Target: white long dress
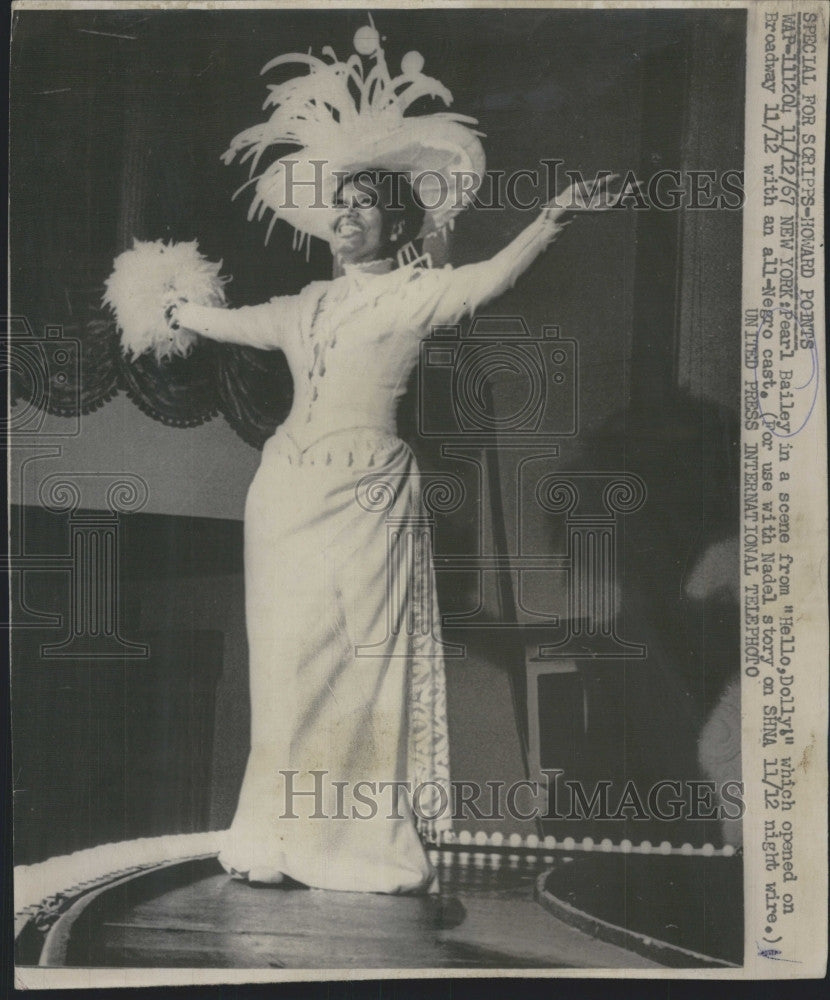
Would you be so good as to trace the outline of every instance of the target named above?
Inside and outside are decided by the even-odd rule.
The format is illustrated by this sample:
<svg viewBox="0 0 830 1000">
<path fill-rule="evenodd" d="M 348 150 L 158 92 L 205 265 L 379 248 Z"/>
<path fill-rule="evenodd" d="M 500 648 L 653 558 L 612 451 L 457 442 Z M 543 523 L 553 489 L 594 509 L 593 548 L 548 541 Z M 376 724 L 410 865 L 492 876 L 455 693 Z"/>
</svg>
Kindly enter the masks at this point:
<svg viewBox="0 0 830 1000">
<path fill-rule="evenodd" d="M 211 338 L 285 352 L 295 383 L 291 415 L 267 443 L 247 498 L 245 517 L 245 574 L 252 719 L 250 754 L 235 817 L 219 859 L 229 872 L 257 882 L 278 882 L 286 875 L 310 887 L 391 893 L 435 889 L 437 876 L 425 855 L 405 785 L 395 800 L 393 782 L 422 788 L 417 810 L 421 831 L 431 835 L 451 825 L 446 698 L 431 553 L 424 545 L 418 472 L 412 450 L 395 434 L 395 412 L 424 338 L 435 324 L 452 324 L 510 286 L 552 237 L 554 230 L 541 217 L 492 260 L 455 269 L 393 268 L 389 260 L 350 268 L 336 281 L 311 283 L 299 295 L 276 298 L 263 305 L 226 311 L 185 304 L 179 313 L 181 324 Z"/>
</svg>

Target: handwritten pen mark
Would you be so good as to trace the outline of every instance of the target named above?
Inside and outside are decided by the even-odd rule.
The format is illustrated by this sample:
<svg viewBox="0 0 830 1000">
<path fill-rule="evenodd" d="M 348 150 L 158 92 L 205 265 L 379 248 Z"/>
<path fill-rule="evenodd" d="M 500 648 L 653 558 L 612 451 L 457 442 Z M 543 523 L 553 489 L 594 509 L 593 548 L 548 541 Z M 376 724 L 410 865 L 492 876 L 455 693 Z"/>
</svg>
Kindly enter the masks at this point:
<svg viewBox="0 0 830 1000">
<path fill-rule="evenodd" d="M 765 412 L 762 405 L 758 371 L 759 365 L 755 367 L 754 373 L 757 405 L 761 421 L 764 425 L 774 436 L 785 439 L 793 437 L 800 433 L 810 420 L 818 398 L 819 384 L 819 363 L 817 338 L 813 338 L 809 351 L 811 364 L 810 375 L 802 385 L 793 387 L 796 392 L 800 392 L 813 385 L 813 396 L 806 415 L 801 423 L 796 429 L 786 433 L 780 433 L 774 419 L 771 424 L 769 420 L 771 415 Z M 795 328 L 803 329 L 794 311 L 787 308 L 779 306 L 769 312 L 781 312 L 788 319 L 793 320 Z M 760 345 L 761 331 L 768 321 L 764 318 L 758 326 L 755 336 L 755 344 L 756 352 Z"/>
<path fill-rule="evenodd" d="M 756 940 L 757 953 L 759 957 L 763 957 L 771 960 L 787 962 L 794 964 L 803 964 L 798 960 L 789 959 L 782 957 L 781 949 L 769 948 L 762 949 Z"/>
</svg>

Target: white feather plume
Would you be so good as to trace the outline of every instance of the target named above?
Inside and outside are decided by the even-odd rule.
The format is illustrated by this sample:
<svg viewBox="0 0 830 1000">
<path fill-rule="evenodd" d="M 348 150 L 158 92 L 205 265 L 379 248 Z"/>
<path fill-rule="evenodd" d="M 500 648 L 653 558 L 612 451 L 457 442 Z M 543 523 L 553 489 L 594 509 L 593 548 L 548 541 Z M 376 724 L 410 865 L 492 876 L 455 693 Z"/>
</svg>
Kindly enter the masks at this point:
<svg viewBox="0 0 830 1000">
<path fill-rule="evenodd" d="M 403 55 L 400 74 L 389 73 L 381 38 L 370 17 L 370 24 L 359 29 L 354 38 L 355 53 L 342 62 L 329 45 L 322 49 L 322 59 L 309 53 L 285 53 L 267 63 L 261 73 L 296 65 L 308 71 L 271 86 L 263 107 L 269 118 L 236 134 L 222 158 L 226 165 L 236 161 L 249 164 L 250 178 L 236 193 L 255 185 L 248 216 L 250 222 L 272 212 L 265 242 L 278 218 L 290 223 L 302 236 L 295 244 L 298 248 L 307 236 L 331 239 L 331 216 L 323 208 L 331 205 L 337 188 L 345 176 L 366 168 L 395 170 L 418 180 L 416 192 L 428 206 L 421 235 L 442 231 L 472 200 L 485 172 L 485 156 L 475 118 L 449 111 L 415 115 L 410 108 L 422 97 L 440 100 L 448 108 L 454 100 L 450 91 L 438 80 L 423 73 L 424 57 L 414 50 Z M 282 146 L 295 147 L 260 171 L 264 154 Z"/>
<path fill-rule="evenodd" d="M 189 354 L 197 335 L 185 329 L 171 330 L 163 313 L 167 305 L 180 298 L 199 305 L 224 307 L 226 303 L 224 285 L 230 279 L 219 275 L 223 264 L 210 261 L 199 252 L 197 242 L 138 241 L 134 239 L 132 249 L 125 251 L 115 258 L 113 272 L 105 283 L 104 304 L 113 310 L 120 333 L 123 353 L 133 360 L 151 350 L 159 362 L 175 355 L 184 357 Z"/>
</svg>

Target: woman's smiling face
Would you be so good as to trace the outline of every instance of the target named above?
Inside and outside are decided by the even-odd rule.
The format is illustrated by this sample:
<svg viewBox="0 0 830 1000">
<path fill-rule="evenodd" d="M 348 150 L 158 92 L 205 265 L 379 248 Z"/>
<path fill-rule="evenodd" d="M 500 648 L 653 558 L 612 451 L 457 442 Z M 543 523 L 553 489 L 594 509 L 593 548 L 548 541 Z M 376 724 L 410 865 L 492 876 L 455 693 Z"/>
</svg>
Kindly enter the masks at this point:
<svg viewBox="0 0 830 1000">
<path fill-rule="evenodd" d="M 358 190 L 352 182 L 346 182 L 342 187 L 335 202 L 332 229 L 331 247 L 332 253 L 340 262 L 350 264 L 370 261 L 377 258 L 383 242 L 383 212 L 378 206 L 378 192 L 367 192 L 365 186 Z"/>
</svg>

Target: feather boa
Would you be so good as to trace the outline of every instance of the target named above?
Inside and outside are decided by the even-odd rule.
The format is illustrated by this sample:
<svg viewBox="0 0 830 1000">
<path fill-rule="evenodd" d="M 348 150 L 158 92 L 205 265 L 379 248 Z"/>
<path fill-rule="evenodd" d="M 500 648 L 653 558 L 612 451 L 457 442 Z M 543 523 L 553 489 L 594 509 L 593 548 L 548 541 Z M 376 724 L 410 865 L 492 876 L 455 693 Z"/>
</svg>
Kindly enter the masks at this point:
<svg viewBox="0 0 830 1000">
<path fill-rule="evenodd" d="M 220 276 L 222 262 L 212 263 L 199 252 L 197 242 L 165 243 L 161 240 L 147 242 L 134 239 L 132 248 L 115 257 L 113 271 L 105 284 L 104 304 L 113 310 L 120 333 L 122 350 L 127 357 L 134 359 L 149 351 L 153 351 L 158 362 L 174 356 L 187 356 L 198 336 L 192 332 L 184 329 L 173 330 L 169 327 L 163 311 L 172 302 L 182 298 L 199 305 L 224 307 L 226 303 L 224 287 L 229 278 Z"/>
</svg>

